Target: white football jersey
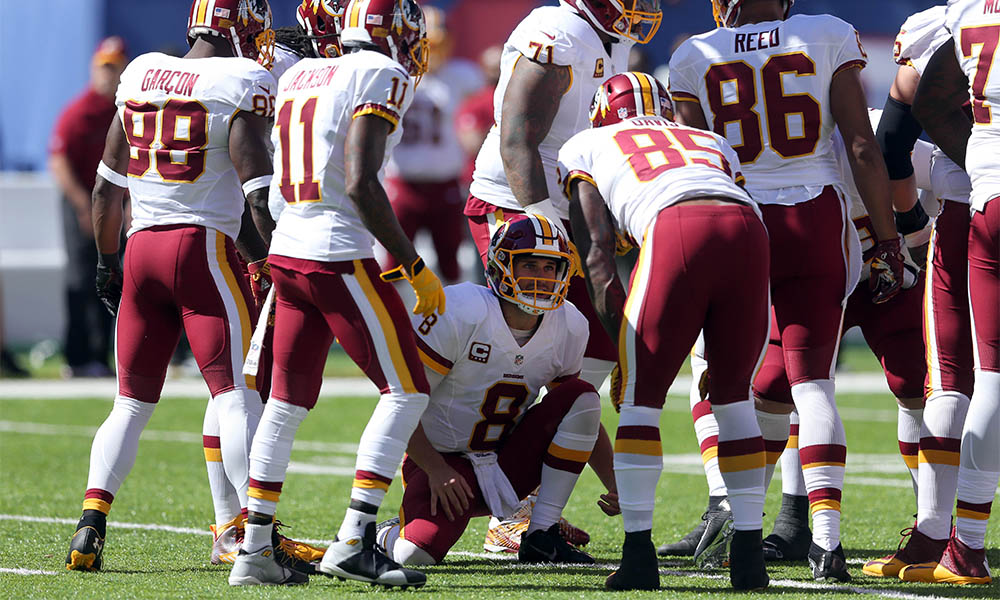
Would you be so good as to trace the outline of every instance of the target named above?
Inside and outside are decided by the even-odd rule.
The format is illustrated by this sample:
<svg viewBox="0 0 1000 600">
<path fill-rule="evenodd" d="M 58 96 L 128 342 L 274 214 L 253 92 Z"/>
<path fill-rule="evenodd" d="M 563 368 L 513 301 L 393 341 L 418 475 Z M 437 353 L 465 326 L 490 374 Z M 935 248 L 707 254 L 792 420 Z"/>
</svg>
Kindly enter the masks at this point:
<svg viewBox="0 0 1000 600">
<path fill-rule="evenodd" d="M 993 0 L 949 0 L 946 15 L 946 27 L 953 37 L 957 59 L 969 81 L 974 125 L 968 144 L 966 156 L 966 168 L 972 183 L 971 205 L 973 210 L 982 211 L 988 201 L 1000 195 L 1000 172 L 996 167 L 996 158 L 1000 153 L 1000 73 L 991 73 L 996 63 L 994 51 L 1000 41 L 1000 3 Z"/>
<path fill-rule="evenodd" d="M 839 183 L 840 175 L 830 147 L 834 122 L 830 104 L 830 88 L 833 77 L 844 69 L 865 66 L 867 58 L 855 29 L 848 23 L 829 15 L 794 15 L 786 20 L 757 23 L 735 28 L 720 28 L 688 39 L 673 54 L 670 61 L 670 91 L 675 102 L 696 102 L 700 104 L 710 128 L 726 137 L 739 156 L 747 179 L 747 188 L 758 203 L 792 205 L 817 197 L 824 186 Z"/>
<path fill-rule="evenodd" d="M 242 109 L 270 118 L 274 107 L 275 81 L 268 71 L 255 62 L 244 58 L 224 57 L 185 59 L 158 53 L 148 53 L 135 58 L 122 73 L 116 96 L 118 111 L 130 148 L 128 187 L 131 199 L 132 223 L 128 234 L 157 225 L 190 224 L 213 228 L 232 238 L 238 236 L 245 200 L 241 185 L 229 155 L 229 130 L 234 116 Z"/>
<path fill-rule="evenodd" d="M 400 177 L 409 181 L 439 182 L 458 178 L 466 167 L 466 154 L 459 142 L 453 122 L 462 100 L 485 85 L 481 70 L 472 62 L 460 59 L 453 59 L 445 63 L 437 70 L 424 75 L 413 95 L 413 101 L 403 120 L 403 135 L 386 168 L 386 175 Z"/>
<path fill-rule="evenodd" d="M 943 4 L 911 15 L 902 25 L 894 43 L 894 59 L 897 64 L 913 67 L 922 75 L 930 58 L 938 48 L 948 40 L 950 35 L 945 26 L 945 16 L 946 8 Z"/>
<path fill-rule="evenodd" d="M 290 68 L 303 58 L 290 49 L 280 44 L 274 44 L 273 61 L 270 71 L 276 80 L 279 80 L 282 75 Z"/>
<path fill-rule="evenodd" d="M 683 200 L 701 197 L 722 197 L 734 199 L 757 207 L 749 195 L 736 183 L 743 180 L 737 155 L 723 137 L 714 133 L 679 125 L 665 118 L 641 116 L 614 124 L 582 131 L 571 138 L 559 152 L 559 170 L 564 191 L 575 178 L 588 181 L 597 187 L 606 203 L 619 231 L 628 236 L 634 245 L 641 244 L 646 230 L 662 209 Z"/>
<path fill-rule="evenodd" d="M 601 40 L 590 24 L 573 9 L 564 4 L 536 8 L 516 27 L 505 44 L 501 60 L 501 76 L 494 97 L 494 123 L 477 157 L 470 194 L 479 199 L 502 208 L 522 209 L 509 188 L 500 153 L 500 133 L 503 98 L 516 62 L 524 56 L 542 63 L 569 66 L 572 70 L 571 85 L 563 96 L 547 136 L 540 144 L 539 150 L 546 177 L 549 196 L 561 217 L 568 218 L 568 205 L 560 190 L 556 169 L 558 151 L 572 135 L 589 127 L 589 108 L 594 95 L 601 83 L 613 75 L 626 71 L 632 42 L 622 41 L 611 45 L 611 56 L 607 53 Z"/>
<path fill-rule="evenodd" d="M 400 120 L 412 100 L 412 80 L 401 65 L 383 54 L 372 51 L 360 51 L 335 58 L 303 59 L 287 70 L 278 82 L 276 118 L 271 138 L 274 146 L 274 173 L 269 194 L 283 198 L 288 205 L 282 210 L 272 237 L 270 252 L 277 255 L 327 262 L 372 258 L 374 240 L 345 191 L 345 141 L 350 123 L 359 116 L 373 114 L 384 118 L 392 124 L 392 131 L 386 142 L 386 160 L 401 137 Z"/>
<path fill-rule="evenodd" d="M 568 300 L 562 307 L 545 313 L 537 330 L 524 346 L 518 346 L 502 314 L 498 297 L 486 287 L 468 282 L 444 288 L 449 308 L 443 315 L 413 316 L 419 353 L 432 388 L 429 403 L 420 421 L 433 447 L 440 452 L 492 451 L 520 420 L 526 411 L 536 400 L 542 387 L 580 373 L 590 329 L 585 318 Z"/>
</svg>

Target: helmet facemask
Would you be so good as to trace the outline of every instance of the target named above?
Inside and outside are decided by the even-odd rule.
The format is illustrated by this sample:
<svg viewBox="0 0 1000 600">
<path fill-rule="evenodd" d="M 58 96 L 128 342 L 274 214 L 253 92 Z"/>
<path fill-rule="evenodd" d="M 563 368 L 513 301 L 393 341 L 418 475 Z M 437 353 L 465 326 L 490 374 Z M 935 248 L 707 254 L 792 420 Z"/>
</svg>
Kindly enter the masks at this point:
<svg viewBox="0 0 1000 600">
<path fill-rule="evenodd" d="M 659 0 L 623 0 L 624 5 L 631 3 L 632 8 L 622 10 L 622 16 L 611 26 L 617 35 L 640 44 L 646 44 L 652 39 L 661 24 L 662 14 Z"/>
<path fill-rule="evenodd" d="M 546 311 L 557 309 L 562 305 L 568 292 L 570 267 L 572 259 L 567 242 L 558 231 L 543 217 L 532 215 L 517 217 L 501 225 L 491 239 L 486 268 L 487 285 L 499 297 L 514 304 L 528 314 L 539 315 Z M 556 267 L 554 276 L 516 275 L 518 261 L 530 258 L 549 259 L 555 261 Z"/>
</svg>

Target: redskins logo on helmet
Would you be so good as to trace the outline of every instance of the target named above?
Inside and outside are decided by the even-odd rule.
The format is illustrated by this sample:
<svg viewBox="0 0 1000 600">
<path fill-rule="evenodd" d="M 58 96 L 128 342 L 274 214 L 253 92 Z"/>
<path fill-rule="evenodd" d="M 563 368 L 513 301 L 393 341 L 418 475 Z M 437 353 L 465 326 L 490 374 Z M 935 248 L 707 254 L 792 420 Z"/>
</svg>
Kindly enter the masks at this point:
<svg viewBox="0 0 1000 600">
<path fill-rule="evenodd" d="M 236 56 L 255 60 L 268 69 L 273 65 L 273 55 L 275 36 L 272 26 L 272 14 L 267 0 L 194 0 L 189 14 L 187 34 L 188 44 L 193 44 L 196 37 L 205 34 L 219 36 L 229 42 Z"/>
<path fill-rule="evenodd" d="M 656 79 L 650 75 L 640 72 L 627 72 L 618 74 L 608 79 L 598 89 L 590 106 L 590 118 L 592 127 L 599 127 L 620 122 L 626 119 L 638 116 L 658 116 L 673 120 L 673 108 L 666 88 Z"/>
<path fill-rule="evenodd" d="M 413 0 L 351 0 L 344 9 L 344 27 L 341 33 L 341 42 L 344 47 L 356 47 L 373 46 L 400 64 L 414 79 L 414 85 L 418 84 L 421 76 L 426 72 L 429 55 L 425 21 L 419 5 Z"/>
<path fill-rule="evenodd" d="M 486 277 L 490 289 L 499 297 L 515 304 L 522 310 L 530 314 L 537 315 L 549 310 L 554 310 L 563 304 L 568 291 L 572 258 L 568 243 L 560 232 L 544 216 L 520 214 L 502 223 L 492 236 L 487 256 Z M 554 277 L 515 277 L 515 261 L 529 256 L 552 259 L 556 262 L 556 273 Z"/>
<path fill-rule="evenodd" d="M 713 9 L 713 15 L 718 26 L 721 27 L 734 27 L 739 15 L 744 0 L 711 0 Z M 784 7 L 784 18 L 787 18 L 791 8 L 795 0 L 782 0 Z"/>
<path fill-rule="evenodd" d="M 659 0 L 563 0 L 593 25 L 608 34 L 621 39 L 628 39 L 641 44 L 648 43 L 654 36 L 661 22 L 662 14 Z"/>
<path fill-rule="evenodd" d="M 296 12 L 297 21 L 309 39 L 316 57 L 324 58 L 335 58 L 342 54 L 340 39 L 344 9 L 344 3 L 339 0 L 303 0 Z"/>
</svg>

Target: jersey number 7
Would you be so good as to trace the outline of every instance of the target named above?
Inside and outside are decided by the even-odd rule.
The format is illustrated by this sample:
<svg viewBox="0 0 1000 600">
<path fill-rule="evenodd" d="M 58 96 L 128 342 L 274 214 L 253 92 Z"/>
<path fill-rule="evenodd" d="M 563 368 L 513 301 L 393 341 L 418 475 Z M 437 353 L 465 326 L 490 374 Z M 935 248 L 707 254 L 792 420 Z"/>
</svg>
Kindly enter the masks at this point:
<svg viewBox="0 0 1000 600">
<path fill-rule="evenodd" d="M 986 89 L 995 54 L 1000 40 L 1000 25 L 984 25 L 986 26 L 969 27 L 961 29 L 961 50 L 965 58 L 971 58 L 974 46 L 981 46 L 974 78 L 971 83 L 973 116 L 976 124 L 985 125 L 991 124 L 992 119 L 991 108 L 986 99 Z"/>
</svg>

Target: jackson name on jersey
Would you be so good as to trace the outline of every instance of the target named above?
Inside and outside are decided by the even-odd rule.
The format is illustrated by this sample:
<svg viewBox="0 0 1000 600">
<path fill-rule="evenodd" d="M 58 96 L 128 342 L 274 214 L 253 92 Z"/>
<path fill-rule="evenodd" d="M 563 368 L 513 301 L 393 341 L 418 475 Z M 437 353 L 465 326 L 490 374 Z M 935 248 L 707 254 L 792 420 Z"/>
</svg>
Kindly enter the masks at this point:
<svg viewBox="0 0 1000 600">
<path fill-rule="evenodd" d="M 410 105 L 413 85 L 409 74 L 394 60 L 378 52 L 363 50 L 332 59 L 302 59 L 284 73 L 278 83 L 276 118 L 271 138 L 274 148 L 274 173 L 269 194 L 283 198 L 287 204 L 280 214 L 270 248 L 272 254 L 325 262 L 372 258 L 374 238 L 363 223 L 345 188 L 345 142 L 351 122 L 361 115 L 376 115 L 389 121 L 392 130 L 386 142 L 384 164 L 401 135 L 400 119 Z"/>
<path fill-rule="evenodd" d="M 477 156 L 470 194 L 479 199 L 502 208 L 521 210 L 520 206 L 510 189 L 504 170 L 500 152 L 500 134 L 502 105 L 507 86 L 517 61 L 524 57 L 543 63 L 568 66 L 573 70 L 570 88 L 564 93 L 548 134 L 538 147 L 544 169 L 549 196 L 562 218 L 568 218 L 568 205 L 560 191 L 556 169 L 558 151 L 572 135 L 589 127 L 589 106 L 598 87 L 608 77 L 627 70 L 628 56 L 633 43 L 626 41 L 610 44 L 612 54 L 607 53 L 601 40 L 590 24 L 570 7 L 562 4 L 534 9 L 515 29 L 504 46 L 501 61 L 501 77 L 494 96 L 494 124 Z"/>
<path fill-rule="evenodd" d="M 428 406 L 420 421 L 433 447 L 441 453 L 493 451 L 536 400 L 542 387 L 580 373 L 589 330 L 586 319 L 571 303 L 566 302 L 559 308 L 545 313 L 535 333 L 523 347 L 517 344 L 503 316 L 497 296 L 486 287 L 470 283 L 464 283 L 444 288 L 449 308 L 444 314 L 413 318 L 418 348 L 432 389 Z"/>
<path fill-rule="evenodd" d="M 829 101 L 832 78 L 841 70 L 865 66 L 867 59 L 856 32 L 850 24 L 829 15 L 794 15 L 786 20 L 751 24 L 736 28 L 720 28 L 688 39 L 674 53 L 670 61 L 670 90 L 674 102 L 698 102 L 703 109 L 710 128 L 726 137 L 739 156 L 747 179 L 747 187 L 758 203 L 795 204 L 820 195 L 823 186 L 839 184 L 839 174 L 830 146 L 834 122 Z"/>
<path fill-rule="evenodd" d="M 268 71 L 253 61 L 244 58 L 222 57 L 183 59 L 159 53 L 148 53 L 135 58 L 122 74 L 115 101 L 130 149 L 128 173 L 132 212 L 132 224 L 128 234 L 157 225 L 190 224 L 213 228 L 232 238 L 238 235 L 245 201 L 240 182 L 229 155 L 229 129 L 233 118 L 240 109 L 270 118 L 273 114 L 276 83 Z"/>
</svg>

